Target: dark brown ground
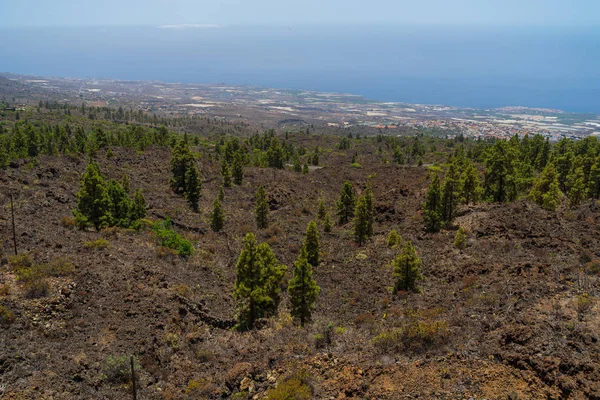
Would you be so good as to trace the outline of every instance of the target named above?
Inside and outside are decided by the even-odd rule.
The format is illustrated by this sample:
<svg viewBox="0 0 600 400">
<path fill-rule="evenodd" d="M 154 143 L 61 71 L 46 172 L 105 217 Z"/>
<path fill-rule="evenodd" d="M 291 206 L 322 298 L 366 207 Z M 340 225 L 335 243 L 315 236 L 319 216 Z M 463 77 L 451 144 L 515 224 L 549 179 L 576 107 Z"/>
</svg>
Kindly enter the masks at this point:
<svg viewBox="0 0 600 400">
<path fill-rule="evenodd" d="M 0 294 L 0 304 L 14 312 L 15 322 L 0 326 L 0 399 L 130 399 L 129 386 L 108 383 L 101 378 L 107 357 L 134 354 L 140 362 L 139 399 L 186 399 L 231 397 L 242 390 L 235 398 L 262 398 L 277 381 L 298 370 L 308 371 L 315 398 L 395 399 L 400 398 L 575 398 L 600 398 L 600 363 L 598 305 L 578 314 L 578 296 L 599 291 L 597 278 L 580 273 L 583 264 L 600 257 L 600 206 L 588 203 L 575 210 L 561 209 L 555 216 L 526 201 L 500 205 L 483 204 L 461 208 L 456 223 L 468 230 L 468 247 L 462 251 L 453 247 L 454 229 L 435 234 L 425 234 L 420 210 L 428 183 L 426 167 L 382 165 L 373 145 L 363 144 L 360 150 L 362 169 L 350 168 L 351 151 L 330 150 L 320 159 L 323 167 L 307 175 L 247 167 L 243 186 L 226 189 L 224 207 L 227 220 L 224 234 L 210 233 L 208 217 L 220 183 L 219 165 L 204 155 L 198 162 L 205 180 L 199 214 L 191 213 L 183 198 L 168 190 L 170 150 L 157 148 L 139 154 L 129 149 L 114 149 L 114 159 L 99 158 L 102 171 L 114 179 L 129 173 L 132 189 L 142 188 L 150 207 L 147 217 L 153 220 L 169 216 L 178 224 L 178 231 L 198 244 L 196 253 L 188 260 L 158 253 L 154 238 L 147 229 L 137 232 L 115 229 L 99 233 L 63 227 L 61 220 L 75 209 L 79 178 L 86 164 L 83 158 L 41 157 L 39 166 L 12 168 L 0 172 L 0 190 L 16 189 L 16 222 L 20 252 L 29 252 L 39 264 L 64 256 L 78 267 L 72 276 L 52 279 L 49 297 L 27 300 L 6 259 L 11 253 L 9 199 L 3 195 L 0 231 L 3 255 L 0 283 L 8 286 L 8 293 Z M 335 227 L 332 234 L 321 234 L 322 263 L 314 272 L 321 289 L 312 324 L 303 330 L 291 324 L 285 295 L 278 315 L 257 331 L 240 333 L 222 329 L 236 316 L 232 295 L 236 263 L 244 233 L 255 230 L 253 210 L 256 188 L 264 183 L 271 201 L 271 226 L 257 236 L 269 242 L 280 261 L 289 266 L 296 259 L 308 220 L 315 218 L 318 198 L 323 197 L 331 214 L 343 181 L 350 180 L 359 193 L 371 174 L 377 212 L 374 238 L 360 248 L 353 243 L 351 225 Z M 421 294 L 391 295 L 394 282 L 389 263 L 400 250 L 387 248 L 386 237 L 391 228 L 413 242 L 423 260 L 424 278 Z M 408 349 L 380 349 L 370 341 L 382 331 L 404 324 L 411 309 L 418 320 L 446 322 L 448 331 L 437 343 Z M 316 349 L 314 336 L 333 324 L 332 344 Z M 86 250 L 82 244 L 103 237 L 111 243 L 106 250 Z M 303 137 L 310 149 L 319 139 Z"/>
</svg>

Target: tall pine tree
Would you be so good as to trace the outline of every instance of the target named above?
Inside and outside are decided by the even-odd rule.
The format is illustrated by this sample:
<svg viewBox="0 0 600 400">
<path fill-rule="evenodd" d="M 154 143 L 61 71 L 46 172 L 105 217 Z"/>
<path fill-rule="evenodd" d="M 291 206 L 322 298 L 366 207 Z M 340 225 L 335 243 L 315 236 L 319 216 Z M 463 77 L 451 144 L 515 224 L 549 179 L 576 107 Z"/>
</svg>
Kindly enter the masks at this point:
<svg viewBox="0 0 600 400">
<path fill-rule="evenodd" d="M 442 209 L 440 179 L 438 174 L 434 173 L 431 183 L 430 183 L 426 197 L 426 201 L 423 207 L 423 211 L 426 228 L 429 232 L 439 232 L 443 218 L 442 215 Z"/>
<path fill-rule="evenodd" d="M 310 221 L 308 225 L 306 230 L 306 234 L 303 247 L 306 249 L 306 256 L 308 261 L 313 267 L 317 267 L 320 262 L 320 258 L 319 251 L 320 249 L 319 236 L 317 225 L 314 221 Z"/>
<path fill-rule="evenodd" d="M 255 217 L 258 229 L 264 229 L 268 226 L 269 212 L 269 205 L 266 196 L 265 188 L 261 185 L 258 190 L 256 196 Z"/>
<path fill-rule="evenodd" d="M 201 182 L 198 169 L 193 162 L 188 168 L 185 174 L 185 187 L 184 196 L 190 206 L 194 211 L 198 212 L 198 204 L 200 197 L 202 183 Z"/>
<path fill-rule="evenodd" d="M 98 165 L 92 161 L 87 167 L 80 182 L 80 189 L 77 194 L 77 209 L 73 212 L 79 227 L 84 228 L 90 224 L 98 230 L 103 227 L 110 225 L 112 217 L 110 213 L 111 201 L 105 182 L 100 173 Z"/>
<path fill-rule="evenodd" d="M 354 215 L 355 201 L 355 197 L 353 188 L 350 182 L 346 181 L 343 186 L 342 190 L 340 194 L 340 198 L 337 203 L 337 212 L 339 223 L 342 225 L 347 223 Z"/>
<path fill-rule="evenodd" d="M 253 234 L 248 233 L 243 242 L 243 247 L 236 265 L 236 282 L 233 296 L 237 303 L 238 313 L 238 329 L 243 330 L 252 329 L 257 319 L 272 316 L 276 311 L 280 301 L 280 284 L 286 270 L 286 266 L 278 265 L 276 257 L 267 243 L 258 244 Z"/>
<path fill-rule="evenodd" d="M 303 245 L 300 254 L 294 264 L 293 275 L 288 284 L 288 293 L 290 297 L 291 309 L 291 314 L 295 319 L 299 320 L 302 327 L 310 320 L 316 299 L 320 291 L 320 287 L 316 285 L 316 281 L 312 277 L 312 265 L 307 259 L 307 251 Z"/>
</svg>

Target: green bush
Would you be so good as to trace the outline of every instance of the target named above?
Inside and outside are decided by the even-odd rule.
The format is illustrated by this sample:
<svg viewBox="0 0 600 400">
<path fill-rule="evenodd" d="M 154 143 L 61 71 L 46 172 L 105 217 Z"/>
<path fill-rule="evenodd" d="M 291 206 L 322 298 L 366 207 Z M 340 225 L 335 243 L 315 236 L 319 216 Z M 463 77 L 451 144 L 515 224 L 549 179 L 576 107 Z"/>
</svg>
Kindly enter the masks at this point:
<svg viewBox="0 0 600 400">
<path fill-rule="evenodd" d="M 391 230 L 388 236 L 387 243 L 388 247 L 395 247 L 401 244 L 402 243 L 402 239 L 401 237 L 396 230 Z"/>
<path fill-rule="evenodd" d="M 110 243 L 106 239 L 100 238 L 98 239 L 93 241 L 89 241 L 84 243 L 84 248 L 93 250 L 100 249 L 104 249 L 108 247 Z"/>
<path fill-rule="evenodd" d="M 444 342 L 448 335 L 448 327 L 446 321 L 441 320 L 429 321 L 420 321 L 412 320 L 405 327 L 385 330 L 376 336 L 371 340 L 371 344 L 377 349 L 382 352 L 392 352 L 407 349 L 419 350 L 425 347 Z"/>
<path fill-rule="evenodd" d="M 305 374 L 297 374 L 277 384 L 277 387 L 268 391 L 267 396 L 267 400 L 309 400 L 313 398 L 312 391 L 306 382 L 306 378 Z"/>
<path fill-rule="evenodd" d="M 20 268 L 24 267 L 28 268 L 32 266 L 33 265 L 33 261 L 32 257 L 28 254 L 19 254 L 21 255 L 16 255 L 8 257 L 9 265 L 12 267 L 16 269 L 16 268 Z"/>
<path fill-rule="evenodd" d="M 194 250 L 192 244 L 174 231 L 171 226 L 171 222 L 168 218 L 167 220 L 154 222 L 152 226 L 152 230 L 157 237 L 160 245 L 172 249 L 176 251 L 178 255 L 185 257 L 193 254 Z"/>
<path fill-rule="evenodd" d="M 13 322 L 15 318 L 13 313 L 8 309 L 0 304 L 0 324 L 9 324 Z"/>
</svg>

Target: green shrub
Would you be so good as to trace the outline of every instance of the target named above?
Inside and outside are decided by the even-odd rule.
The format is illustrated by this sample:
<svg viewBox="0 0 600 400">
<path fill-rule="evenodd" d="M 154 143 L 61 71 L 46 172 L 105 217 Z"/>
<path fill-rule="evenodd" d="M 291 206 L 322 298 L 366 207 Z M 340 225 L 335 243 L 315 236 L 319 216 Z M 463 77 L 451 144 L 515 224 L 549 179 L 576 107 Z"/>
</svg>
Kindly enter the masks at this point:
<svg viewBox="0 0 600 400">
<path fill-rule="evenodd" d="M 69 229 L 71 229 L 75 227 L 76 223 L 76 221 L 74 217 L 66 216 L 61 219 L 61 225 L 66 228 Z"/>
<path fill-rule="evenodd" d="M 270 389 L 267 393 L 267 400 L 309 400 L 313 398 L 312 390 L 306 381 L 307 375 L 304 373 L 298 373 L 293 376 L 286 379 L 278 384 L 276 388 Z"/>
<path fill-rule="evenodd" d="M 352 163 L 351 166 L 352 168 L 356 168 L 358 169 L 362 168 L 361 164 L 360 164 L 356 162 Z"/>
<path fill-rule="evenodd" d="M 33 261 L 32 257 L 28 254 L 19 254 L 21 255 L 16 255 L 8 257 L 9 265 L 12 267 L 16 269 L 16 268 L 20 268 L 24 267 L 28 268 L 32 266 L 33 265 Z"/>
<path fill-rule="evenodd" d="M 194 250 L 192 244 L 174 231 L 171 226 L 171 221 L 167 219 L 163 221 L 158 221 L 152 224 L 152 230 L 157 237 L 160 245 L 176 251 L 178 255 L 185 257 L 193 254 Z"/>
<path fill-rule="evenodd" d="M 401 244 L 402 243 L 402 239 L 400 235 L 398 234 L 396 230 L 391 230 L 388 236 L 387 243 L 388 247 L 395 247 Z"/>
<path fill-rule="evenodd" d="M 392 352 L 407 349 L 417 350 L 435 344 L 444 342 L 448 335 L 448 327 L 446 321 L 441 320 L 427 321 L 422 321 L 412 320 L 405 326 L 401 328 L 393 328 L 382 332 L 376 336 L 371 340 L 371 344 L 378 350 L 382 352 Z"/>
<path fill-rule="evenodd" d="M 14 314 L 8 309 L 0 304 L 0 324 L 9 324 L 13 322 L 15 318 Z"/>
<path fill-rule="evenodd" d="M 128 384 L 131 380 L 131 370 L 130 357 L 126 355 L 116 356 L 109 355 L 104 363 L 103 370 L 103 379 L 110 383 Z M 138 371 L 140 367 L 138 362 L 134 358 L 134 370 Z"/>
<path fill-rule="evenodd" d="M 108 247 L 110 243 L 106 239 L 100 238 L 98 239 L 93 241 L 89 241 L 84 243 L 84 248 L 93 250 L 100 249 L 104 249 Z"/>
<path fill-rule="evenodd" d="M 43 265 L 42 267 L 46 275 L 57 277 L 69 275 L 75 271 L 74 265 L 64 257 L 60 257 L 47 264 Z"/>
<path fill-rule="evenodd" d="M 454 242 L 454 246 L 459 249 L 463 249 L 465 248 L 467 243 L 467 239 L 465 230 L 461 227 L 460 227 L 457 232 L 455 236 Z"/>
</svg>

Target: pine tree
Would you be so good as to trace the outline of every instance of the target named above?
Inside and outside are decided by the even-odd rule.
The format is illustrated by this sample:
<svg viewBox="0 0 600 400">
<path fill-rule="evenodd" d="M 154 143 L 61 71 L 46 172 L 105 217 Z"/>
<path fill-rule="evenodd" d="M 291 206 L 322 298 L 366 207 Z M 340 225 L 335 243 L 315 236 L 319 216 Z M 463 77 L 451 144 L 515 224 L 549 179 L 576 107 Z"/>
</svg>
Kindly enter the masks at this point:
<svg viewBox="0 0 600 400">
<path fill-rule="evenodd" d="M 596 199 L 600 199 L 600 156 L 597 156 L 590 170 L 590 174 L 588 180 L 588 189 L 589 197 Z"/>
<path fill-rule="evenodd" d="M 127 174 L 123 174 L 121 180 L 121 185 L 126 193 L 130 194 L 130 180 Z"/>
<path fill-rule="evenodd" d="M 343 186 L 342 190 L 340 194 L 340 198 L 337 203 L 337 213 L 340 225 L 346 224 L 354 215 L 355 202 L 355 198 L 353 188 L 350 182 L 346 181 Z"/>
<path fill-rule="evenodd" d="M 198 204 L 200 197 L 202 183 L 201 183 L 198 169 L 195 164 L 191 164 L 188 168 L 185 175 L 185 189 L 184 196 L 186 200 L 192 209 L 197 212 L 198 210 Z"/>
<path fill-rule="evenodd" d="M 322 198 L 320 198 L 319 201 L 317 214 L 317 218 L 322 221 L 325 217 L 326 213 L 326 208 Z"/>
<path fill-rule="evenodd" d="M 366 240 L 369 237 L 368 232 L 368 208 L 366 199 L 363 195 L 357 202 L 354 214 L 354 237 L 356 242 L 361 246 Z"/>
<path fill-rule="evenodd" d="M 574 207 L 580 204 L 586 198 L 587 192 L 586 188 L 585 175 L 582 167 L 576 167 L 568 177 L 568 186 L 570 189 L 568 195 L 571 207 Z"/>
<path fill-rule="evenodd" d="M 31 124 L 27 123 L 25 126 L 25 135 L 27 139 L 28 155 L 30 157 L 36 157 L 40 152 L 40 144 L 39 137 L 35 128 Z"/>
<path fill-rule="evenodd" d="M 416 283 L 423 279 L 421 271 L 421 259 L 417 256 L 416 251 L 411 241 L 407 241 L 401 253 L 396 256 L 392 262 L 393 274 L 396 279 L 395 288 L 396 291 L 402 290 L 407 291 L 417 291 Z"/>
<path fill-rule="evenodd" d="M 230 168 L 226 161 L 224 160 L 221 165 L 221 171 L 223 186 L 227 188 L 230 188 L 232 184 Z"/>
<path fill-rule="evenodd" d="M 238 306 L 238 329 L 243 330 L 252 329 L 257 319 L 268 317 L 276 313 L 280 300 L 280 284 L 286 269 L 285 266 L 278 265 L 276 257 L 267 243 L 258 244 L 253 234 L 248 233 L 244 240 L 242 249 L 236 265 L 236 282 L 233 296 Z"/>
<path fill-rule="evenodd" d="M 218 198 L 220 202 L 223 202 L 224 200 L 224 190 L 223 185 L 220 185 L 219 187 Z"/>
<path fill-rule="evenodd" d="M 281 147 L 280 143 L 277 137 L 274 137 L 271 141 L 270 147 L 268 148 L 266 156 L 268 166 L 272 168 L 283 169 L 284 167 L 284 160 L 283 151 Z"/>
<path fill-rule="evenodd" d="M 399 165 L 403 165 L 405 162 L 404 155 L 400 147 L 399 146 L 395 146 L 394 148 L 393 155 L 393 162 Z"/>
<path fill-rule="evenodd" d="M 326 233 L 331 233 L 333 226 L 332 227 L 333 224 L 329 213 L 326 213 L 323 223 L 323 231 Z"/>
<path fill-rule="evenodd" d="M 512 178 L 512 166 L 510 161 L 508 145 L 504 141 L 500 140 L 494 144 L 493 148 L 490 148 L 485 162 L 486 166 L 485 183 L 485 195 L 496 202 L 504 202 L 509 200 L 510 182 Z"/>
<path fill-rule="evenodd" d="M 317 267 L 320 262 L 320 257 L 319 252 L 320 248 L 319 235 L 317 225 L 314 221 L 310 221 L 307 227 L 306 234 L 303 246 L 306 250 L 306 254 L 307 260 L 313 267 Z"/>
<path fill-rule="evenodd" d="M 466 246 L 466 242 L 467 238 L 466 237 L 466 233 L 463 227 L 459 227 L 455 236 L 454 241 L 454 246 L 459 249 L 464 249 Z"/>
<path fill-rule="evenodd" d="M 544 169 L 538 178 L 534 183 L 534 185 L 530 193 L 530 198 L 544 209 L 551 211 L 555 211 L 559 204 L 562 193 L 559 188 L 558 175 L 554 166 L 551 162 Z"/>
<path fill-rule="evenodd" d="M 134 194 L 134 196 L 130 211 L 130 220 L 135 221 L 144 218 L 146 215 L 146 203 L 145 198 L 141 189 L 137 189 Z"/>
<path fill-rule="evenodd" d="M 109 225 L 111 221 L 110 209 L 111 205 L 111 200 L 104 180 L 100 174 L 99 167 L 93 161 L 87 166 L 80 182 L 80 189 L 77 195 L 78 202 L 77 209 L 73 211 L 78 225 L 83 228 L 91 224 L 98 230 L 103 227 Z"/>
<path fill-rule="evenodd" d="M 304 174 L 308 174 L 309 172 L 309 167 L 307 161 L 305 161 L 302 168 L 302 173 Z"/>
<path fill-rule="evenodd" d="M 430 183 L 426 197 L 426 202 L 424 203 L 423 210 L 426 227 L 429 232 L 439 232 L 443 218 L 442 213 L 441 192 L 439 175 L 434 172 L 431 183 Z"/>
<path fill-rule="evenodd" d="M 261 185 L 258 190 L 256 196 L 256 201 L 255 216 L 258 229 L 264 229 L 268 226 L 269 212 L 269 205 L 266 196 L 265 188 Z"/>
<path fill-rule="evenodd" d="M 186 140 L 182 139 L 175 147 L 172 152 L 172 157 L 170 163 L 173 176 L 170 182 L 171 188 L 177 193 L 186 193 L 186 188 L 185 184 L 186 178 L 186 174 L 195 160 Z"/>
<path fill-rule="evenodd" d="M 298 173 L 302 172 L 302 167 L 300 161 L 300 160 L 297 154 L 294 154 L 293 163 L 293 170 Z"/>
<path fill-rule="evenodd" d="M 479 180 L 477 170 L 473 164 L 469 161 L 467 166 L 461 177 L 460 185 L 462 201 L 466 204 L 475 203 L 479 200 L 481 189 L 480 181 Z"/>
<path fill-rule="evenodd" d="M 453 220 L 458 198 L 458 179 L 456 163 L 453 161 L 450 165 L 445 175 L 444 183 L 442 187 L 442 195 L 441 199 L 442 203 L 442 219 L 449 225 Z"/>
<path fill-rule="evenodd" d="M 293 275 L 288 284 L 288 293 L 290 297 L 291 309 L 291 313 L 292 317 L 300 321 L 300 325 L 304 327 L 305 323 L 310 321 L 315 302 L 320 290 L 312 276 L 312 266 L 307 259 L 307 251 L 303 245 L 300 254 L 294 264 Z"/>
<path fill-rule="evenodd" d="M 367 212 L 366 229 L 367 237 L 371 237 L 373 234 L 373 227 L 375 211 L 374 206 L 374 198 L 372 190 L 370 184 L 368 184 L 365 190 L 364 195 L 366 206 Z"/>
<path fill-rule="evenodd" d="M 111 206 L 110 211 L 112 219 L 109 225 L 116 225 L 122 227 L 129 227 L 131 222 L 130 219 L 131 202 L 127 193 L 123 188 L 120 183 L 114 180 L 110 180 L 107 185 L 107 189 L 111 202 Z"/>
<path fill-rule="evenodd" d="M 387 243 L 388 247 L 395 247 L 401 244 L 402 243 L 402 239 L 401 237 L 396 230 L 391 230 L 389 234 L 388 235 Z"/>
<path fill-rule="evenodd" d="M 224 222 L 224 217 L 220 201 L 217 196 L 213 204 L 213 209 L 211 215 L 211 221 L 210 225 L 212 230 L 215 232 L 219 232 L 223 228 Z"/>
<path fill-rule="evenodd" d="M 242 156 L 239 151 L 237 152 L 236 152 L 233 158 L 232 173 L 233 178 L 233 182 L 237 185 L 241 185 L 243 180 L 243 163 Z"/>
</svg>

